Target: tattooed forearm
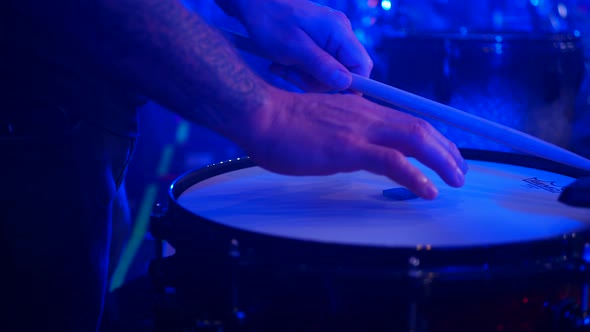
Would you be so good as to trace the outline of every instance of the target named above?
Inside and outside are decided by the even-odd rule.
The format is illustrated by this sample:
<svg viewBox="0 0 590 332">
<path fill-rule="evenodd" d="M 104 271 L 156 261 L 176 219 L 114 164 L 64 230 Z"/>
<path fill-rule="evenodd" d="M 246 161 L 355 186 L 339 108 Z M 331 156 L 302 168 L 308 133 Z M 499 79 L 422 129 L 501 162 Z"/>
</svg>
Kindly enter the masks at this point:
<svg viewBox="0 0 590 332">
<path fill-rule="evenodd" d="M 142 67 L 146 65 L 157 70 L 155 77 L 146 88 L 151 95 L 160 97 L 167 104 L 171 104 L 176 108 L 199 121 L 215 127 L 228 124 L 230 117 L 236 117 L 245 110 L 259 108 L 262 101 L 262 80 L 255 76 L 239 58 L 226 40 L 210 27 L 198 16 L 188 10 L 176 0 L 114 0 L 105 2 L 103 22 L 114 21 L 120 24 L 106 24 L 104 30 L 108 38 L 116 39 L 121 35 L 120 43 L 131 39 L 137 47 L 128 51 L 128 45 L 122 44 L 114 50 L 129 52 L 128 65 L 135 68 L 135 75 L 149 68 Z M 160 95 L 163 90 L 171 90 L 174 99 Z M 197 105 L 202 105 L 198 113 L 193 111 Z M 116 59 L 120 56 L 115 53 L 111 58 Z M 142 62 L 142 57 L 149 60 Z"/>
<path fill-rule="evenodd" d="M 258 109 L 264 101 L 266 83 L 258 77 L 242 62 L 229 43 L 213 28 L 207 25 L 202 18 L 186 9 L 178 0 L 100 0 L 86 1 L 62 0 L 60 6 L 69 6 L 73 14 L 85 16 L 84 21 L 74 17 L 70 22 L 76 22 L 76 26 L 68 26 L 68 17 L 51 17 L 52 10 L 48 10 L 45 18 L 50 25 L 55 27 L 55 22 L 63 22 L 55 34 L 79 44 L 82 52 L 91 58 L 102 69 L 136 86 L 151 98 L 191 119 L 215 129 L 242 125 L 249 111 Z M 29 2 L 38 2 L 40 7 L 50 7 L 43 0 Z"/>
</svg>

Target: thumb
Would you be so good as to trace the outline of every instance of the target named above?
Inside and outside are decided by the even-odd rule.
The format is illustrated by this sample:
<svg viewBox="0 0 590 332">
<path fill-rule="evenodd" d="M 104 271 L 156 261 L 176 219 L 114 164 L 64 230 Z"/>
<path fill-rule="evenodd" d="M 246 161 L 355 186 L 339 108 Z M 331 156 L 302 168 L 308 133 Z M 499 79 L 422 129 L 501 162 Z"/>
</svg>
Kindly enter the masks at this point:
<svg viewBox="0 0 590 332">
<path fill-rule="evenodd" d="M 293 55 L 297 63 L 296 64 L 299 69 L 332 89 L 340 91 L 348 89 L 352 81 L 352 75 L 344 66 L 328 53 L 322 49 L 314 42 L 309 38 L 304 38 L 302 43 L 297 48 L 296 53 Z"/>
</svg>

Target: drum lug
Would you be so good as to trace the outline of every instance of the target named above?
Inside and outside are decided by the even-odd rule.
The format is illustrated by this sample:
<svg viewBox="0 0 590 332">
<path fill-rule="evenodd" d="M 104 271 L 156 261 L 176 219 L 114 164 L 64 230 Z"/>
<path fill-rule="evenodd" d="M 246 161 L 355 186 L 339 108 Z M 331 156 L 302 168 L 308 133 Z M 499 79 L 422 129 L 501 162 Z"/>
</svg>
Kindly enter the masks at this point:
<svg viewBox="0 0 590 332">
<path fill-rule="evenodd" d="M 233 258 L 237 259 L 241 256 L 240 249 L 239 241 L 236 239 L 231 239 L 230 242 L 228 251 L 228 255 Z"/>
<path fill-rule="evenodd" d="M 159 203 L 155 203 L 154 207 L 150 216 L 150 221 L 149 232 L 155 240 L 156 248 L 156 258 L 163 258 L 164 246 L 164 240 L 168 238 L 170 234 L 170 226 L 169 219 L 167 216 L 167 209 Z"/>
<path fill-rule="evenodd" d="M 176 272 L 176 267 L 178 264 L 176 256 L 171 256 L 165 258 L 152 260 L 148 266 L 148 274 L 152 282 L 152 285 L 163 294 L 170 294 L 174 293 L 173 288 L 177 279 Z"/>
</svg>

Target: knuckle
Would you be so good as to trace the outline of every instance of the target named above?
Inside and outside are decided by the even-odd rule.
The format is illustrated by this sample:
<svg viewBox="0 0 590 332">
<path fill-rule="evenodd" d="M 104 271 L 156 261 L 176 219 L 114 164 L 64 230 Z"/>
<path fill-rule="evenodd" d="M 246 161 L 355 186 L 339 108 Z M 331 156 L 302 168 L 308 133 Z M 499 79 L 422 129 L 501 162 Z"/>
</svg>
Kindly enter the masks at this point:
<svg viewBox="0 0 590 332">
<path fill-rule="evenodd" d="M 455 154 L 460 155 L 460 151 L 457 145 L 453 142 L 449 140 L 447 140 L 447 146 L 448 150 Z"/>
<path fill-rule="evenodd" d="M 392 166 L 398 167 L 402 165 L 403 165 L 406 160 L 405 156 L 403 154 L 396 150 L 391 149 L 386 151 L 384 150 L 380 153 L 382 154 L 381 158 L 388 169 L 391 169 Z"/>
<path fill-rule="evenodd" d="M 300 30 L 292 28 L 284 31 L 279 35 L 268 39 L 265 46 L 270 53 L 275 55 L 279 59 L 282 64 L 289 65 L 293 64 L 292 62 L 301 57 L 305 53 L 305 49 L 300 46 L 305 37 Z"/>
<path fill-rule="evenodd" d="M 444 167 L 451 167 L 454 169 L 457 163 L 455 157 L 451 154 L 447 154 L 442 160 L 442 164 L 434 166 L 435 168 Z"/>
<path fill-rule="evenodd" d="M 417 118 L 413 120 L 409 127 L 409 131 L 411 135 L 414 139 L 418 140 L 419 143 L 423 143 L 427 141 L 430 136 L 431 130 L 431 125 L 426 121 L 422 119 Z"/>
<path fill-rule="evenodd" d="M 288 52 L 301 52 L 300 41 L 303 39 L 299 31 L 289 31 L 283 35 L 282 35 L 278 41 L 271 46 L 279 51 Z"/>
<path fill-rule="evenodd" d="M 343 12 L 341 11 L 335 10 L 331 12 L 331 13 L 333 21 L 334 22 L 338 25 L 345 27 L 351 27 L 351 22 L 347 15 Z"/>
<path fill-rule="evenodd" d="M 337 134 L 335 142 L 337 143 L 332 145 L 329 151 L 333 158 L 337 154 L 344 152 L 348 154 L 352 154 L 359 149 L 358 139 L 352 135 L 348 134 Z"/>
<path fill-rule="evenodd" d="M 356 144 L 357 143 L 355 138 L 349 134 L 341 134 L 337 135 L 337 141 L 341 146 L 348 147 L 354 147 Z"/>
<path fill-rule="evenodd" d="M 379 162 L 376 161 L 374 156 L 366 144 L 360 144 L 358 139 L 350 136 L 348 137 L 343 137 L 342 140 L 330 148 L 327 156 L 333 160 L 343 161 L 342 166 L 346 165 L 348 170 L 367 169 L 374 169 Z"/>
<path fill-rule="evenodd" d="M 452 141 L 443 136 L 442 142 L 441 143 L 446 150 L 453 156 L 460 156 L 461 154 L 459 147 Z"/>
<path fill-rule="evenodd" d="M 334 61 L 332 57 L 327 53 L 318 50 L 312 54 L 308 54 L 307 57 L 304 55 L 302 55 L 301 60 L 302 64 L 310 71 L 315 72 L 314 76 L 323 81 L 329 78 L 328 74 L 329 70 L 334 67 Z M 321 73 L 321 77 L 315 76 Z"/>
<path fill-rule="evenodd" d="M 369 72 L 373 70 L 374 66 L 374 61 L 369 57 L 368 56 L 365 64 L 365 65 Z"/>
</svg>

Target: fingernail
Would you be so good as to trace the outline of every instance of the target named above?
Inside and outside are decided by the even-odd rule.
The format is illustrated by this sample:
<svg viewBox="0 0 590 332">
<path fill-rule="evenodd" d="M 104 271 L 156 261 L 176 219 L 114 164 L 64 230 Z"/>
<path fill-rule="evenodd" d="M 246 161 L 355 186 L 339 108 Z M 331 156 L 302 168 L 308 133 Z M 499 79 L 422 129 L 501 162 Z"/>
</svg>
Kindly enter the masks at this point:
<svg viewBox="0 0 590 332">
<path fill-rule="evenodd" d="M 342 90 L 346 89 L 350 86 L 351 82 L 351 77 L 350 73 L 340 70 L 338 70 L 334 72 L 330 78 L 331 85 L 336 88 L 340 90 Z"/>
<path fill-rule="evenodd" d="M 461 164 L 461 168 L 463 175 L 467 174 L 469 168 L 468 164 L 466 160 L 463 160 Z"/>
<path fill-rule="evenodd" d="M 435 185 L 431 182 L 427 181 L 422 189 L 421 196 L 426 199 L 435 199 L 438 195 L 438 190 Z"/>
<path fill-rule="evenodd" d="M 461 168 L 457 167 L 456 170 L 455 179 L 456 183 L 458 186 L 462 186 L 464 184 L 465 180 L 465 178 L 463 170 Z"/>
</svg>

